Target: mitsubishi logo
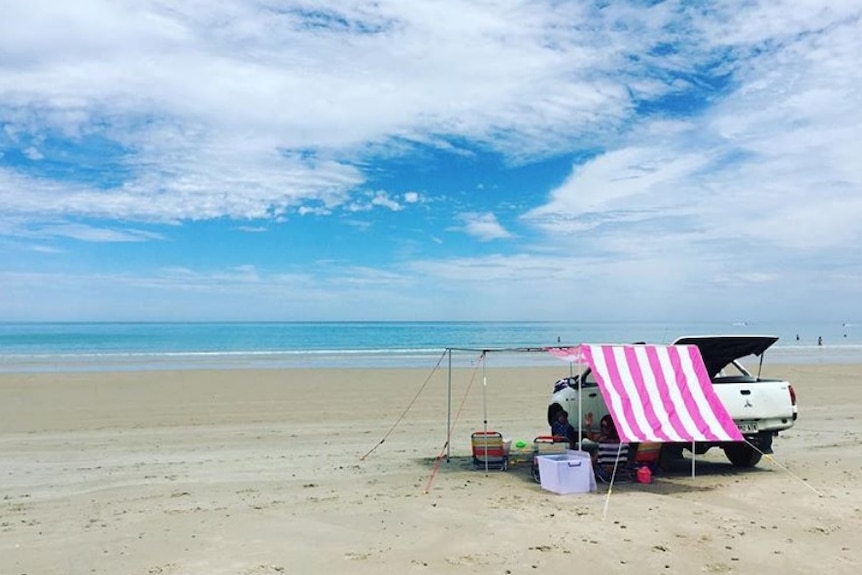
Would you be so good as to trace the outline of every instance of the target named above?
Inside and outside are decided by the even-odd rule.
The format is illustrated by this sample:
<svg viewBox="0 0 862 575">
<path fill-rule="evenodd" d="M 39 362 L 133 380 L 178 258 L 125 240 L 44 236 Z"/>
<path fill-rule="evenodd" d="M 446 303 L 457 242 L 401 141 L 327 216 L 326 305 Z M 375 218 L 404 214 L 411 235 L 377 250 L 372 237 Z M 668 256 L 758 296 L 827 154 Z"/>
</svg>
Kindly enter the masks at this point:
<svg viewBox="0 0 862 575">
<path fill-rule="evenodd" d="M 744 406 L 746 408 L 748 408 L 753 407 L 753 406 L 747 398 L 746 399 Z"/>
</svg>

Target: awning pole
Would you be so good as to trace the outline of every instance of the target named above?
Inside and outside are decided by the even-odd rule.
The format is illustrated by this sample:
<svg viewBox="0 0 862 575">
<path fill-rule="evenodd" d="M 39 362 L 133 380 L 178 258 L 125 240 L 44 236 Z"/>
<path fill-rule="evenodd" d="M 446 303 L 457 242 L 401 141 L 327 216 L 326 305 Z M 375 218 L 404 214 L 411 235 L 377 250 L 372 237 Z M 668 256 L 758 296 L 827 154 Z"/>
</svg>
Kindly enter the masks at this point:
<svg viewBox="0 0 862 575">
<path fill-rule="evenodd" d="M 579 365 L 578 386 L 578 451 L 583 451 L 583 421 L 582 398 L 583 376 L 583 364 L 579 358 L 578 367 Z"/>
<path fill-rule="evenodd" d="M 692 443 L 692 445 L 691 450 L 692 454 L 691 475 L 693 479 L 695 476 L 695 462 L 696 456 L 695 445 L 695 441 L 693 438 Z"/>
<path fill-rule="evenodd" d="M 451 423 L 452 411 L 452 349 L 448 347 L 448 380 L 447 403 L 447 429 L 446 452 L 446 457 L 447 463 L 450 462 L 451 452 L 450 450 L 451 446 L 451 439 L 452 427 Z"/>
<path fill-rule="evenodd" d="M 488 455 L 488 434 L 487 436 L 488 428 L 487 405 L 487 379 L 485 369 L 485 360 L 486 358 L 484 350 L 481 357 L 482 364 L 483 394 L 483 406 L 484 440 L 485 470 L 487 474 L 489 468 Z"/>
</svg>

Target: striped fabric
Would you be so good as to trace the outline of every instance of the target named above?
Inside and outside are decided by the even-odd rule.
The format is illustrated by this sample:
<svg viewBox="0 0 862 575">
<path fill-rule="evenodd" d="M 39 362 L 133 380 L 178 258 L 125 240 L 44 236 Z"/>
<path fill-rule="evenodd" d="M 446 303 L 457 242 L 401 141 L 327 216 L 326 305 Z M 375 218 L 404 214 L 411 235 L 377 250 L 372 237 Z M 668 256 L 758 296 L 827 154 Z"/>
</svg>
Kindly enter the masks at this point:
<svg viewBox="0 0 862 575">
<path fill-rule="evenodd" d="M 629 454 L 629 446 L 625 443 L 609 443 L 603 442 L 598 444 L 596 462 L 599 465 L 608 465 L 612 466 L 615 464 L 623 466 L 627 463 Z"/>
<path fill-rule="evenodd" d="M 595 345 L 585 344 L 574 348 L 552 352 L 559 357 L 582 357 L 593 371 L 608 409 L 615 422 L 621 441 L 629 442 L 743 441 L 740 432 L 715 393 L 698 348 L 694 346 L 624 345 Z"/>
<path fill-rule="evenodd" d="M 477 468 L 486 468 L 506 470 L 508 465 L 508 455 L 504 446 L 504 441 L 502 436 L 499 432 L 493 431 L 477 431 L 471 434 L 471 440 L 474 466 Z"/>
</svg>

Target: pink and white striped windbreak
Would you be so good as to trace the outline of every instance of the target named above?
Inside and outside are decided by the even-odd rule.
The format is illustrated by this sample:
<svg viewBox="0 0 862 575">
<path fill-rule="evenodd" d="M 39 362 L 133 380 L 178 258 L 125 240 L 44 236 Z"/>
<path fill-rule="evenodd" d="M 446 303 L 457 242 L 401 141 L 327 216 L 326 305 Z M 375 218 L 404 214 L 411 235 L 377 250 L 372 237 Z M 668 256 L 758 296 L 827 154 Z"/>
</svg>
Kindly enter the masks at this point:
<svg viewBox="0 0 862 575">
<path fill-rule="evenodd" d="M 596 345 L 584 344 L 573 348 L 548 350 L 556 356 L 571 361 L 582 360 L 590 366 L 622 440 L 629 442 L 743 441 L 742 436 L 713 389 L 699 350 L 696 346 L 624 345 Z"/>
</svg>

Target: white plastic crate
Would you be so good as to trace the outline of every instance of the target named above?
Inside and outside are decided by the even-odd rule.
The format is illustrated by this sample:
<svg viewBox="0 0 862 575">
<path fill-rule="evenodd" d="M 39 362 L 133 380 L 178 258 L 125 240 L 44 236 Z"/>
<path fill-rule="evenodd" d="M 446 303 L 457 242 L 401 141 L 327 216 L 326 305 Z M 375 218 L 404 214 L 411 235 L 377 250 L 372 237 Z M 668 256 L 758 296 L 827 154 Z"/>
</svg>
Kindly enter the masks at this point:
<svg viewBox="0 0 862 575">
<path fill-rule="evenodd" d="M 569 450 L 564 454 L 538 456 L 540 479 L 541 487 L 549 491 L 560 494 L 583 493 L 596 490 L 596 485 L 589 453 Z"/>
</svg>

